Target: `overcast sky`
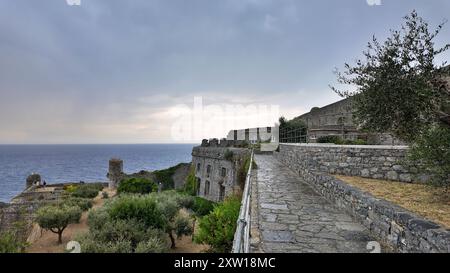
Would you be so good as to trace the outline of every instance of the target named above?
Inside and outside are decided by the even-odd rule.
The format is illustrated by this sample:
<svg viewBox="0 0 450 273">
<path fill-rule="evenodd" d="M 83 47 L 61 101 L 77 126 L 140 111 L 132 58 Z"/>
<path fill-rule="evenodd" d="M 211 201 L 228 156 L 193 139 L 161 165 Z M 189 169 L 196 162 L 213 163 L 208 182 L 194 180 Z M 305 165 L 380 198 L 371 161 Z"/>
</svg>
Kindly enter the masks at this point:
<svg viewBox="0 0 450 273">
<path fill-rule="evenodd" d="M 267 105 L 279 105 L 279 114 L 291 118 L 306 112 L 314 106 L 323 106 L 340 99 L 327 86 L 336 82 L 332 70 L 360 56 L 366 44 L 374 34 L 381 39 L 387 36 L 389 28 L 399 28 L 403 16 L 415 9 L 434 26 L 450 16 L 450 0 L 382 0 L 382 5 L 369 5 L 367 0 L 213 0 L 81 0 L 81 6 L 68 6 L 65 0 L 0 0 L 0 143 L 131 143 L 174 142 L 173 129 L 181 117 L 186 118 L 186 109 L 193 107 L 194 97 L 202 97 L 204 105 L 218 104 Z M 213 133 L 204 132 L 191 138 L 191 142 L 203 137 L 219 137 L 232 127 L 216 126 L 219 130 Z M 450 25 L 448 23 L 437 42 L 441 45 L 450 39 Z M 270 125 L 274 120 L 267 119 L 263 121 Z M 440 58 L 449 60 L 448 54 Z"/>
</svg>

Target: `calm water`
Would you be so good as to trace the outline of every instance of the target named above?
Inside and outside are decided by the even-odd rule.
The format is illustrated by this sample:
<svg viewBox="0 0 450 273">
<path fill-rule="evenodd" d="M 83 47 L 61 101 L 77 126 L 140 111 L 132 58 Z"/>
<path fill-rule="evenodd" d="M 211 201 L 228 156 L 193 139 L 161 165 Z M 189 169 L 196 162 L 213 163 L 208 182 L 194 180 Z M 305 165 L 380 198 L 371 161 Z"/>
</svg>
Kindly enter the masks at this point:
<svg viewBox="0 0 450 273">
<path fill-rule="evenodd" d="M 141 170 L 154 170 L 167 168 L 183 162 L 190 162 L 193 144 L 144 144 L 142 145 L 0 145 L 0 202 L 9 202 L 12 197 L 24 190 L 26 177 L 33 172 L 41 174 L 42 178 L 49 184 L 53 183 L 87 181 L 85 182 L 107 181 L 108 162 L 111 157 L 121 158 L 124 162 L 124 169 L 125 173 L 137 172 Z"/>
</svg>

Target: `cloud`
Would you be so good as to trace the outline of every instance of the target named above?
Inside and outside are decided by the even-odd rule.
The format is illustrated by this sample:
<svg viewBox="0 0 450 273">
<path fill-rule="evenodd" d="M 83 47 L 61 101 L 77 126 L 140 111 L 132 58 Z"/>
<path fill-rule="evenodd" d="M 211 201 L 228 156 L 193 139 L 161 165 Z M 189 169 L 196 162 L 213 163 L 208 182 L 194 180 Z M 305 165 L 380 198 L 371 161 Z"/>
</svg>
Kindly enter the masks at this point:
<svg viewBox="0 0 450 273">
<path fill-rule="evenodd" d="M 167 140 L 173 120 L 170 108 L 180 104 L 191 104 L 195 96 L 203 96 L 205 104 L 275 104 L 281 106 L 281 114 L 290 117 L 301 114 L 314 106 L 321 106 L 339 99 L 327 86 L 335 81 L 332 68 L 358 57 L 373 33 L 383 37 L 388 29 L 399 26 L 402 16 L 414 8 L 434 24 L 446 17 L 450 4 L 446 0 L 434 1 L 433 5 L 419 1 L 405 1 L 387 2 L 375 9 L 367 5 L 365 1 L 346 1 L 244 0 L 214 1 L 204 0 L 157 0 L 153 1 L 89 0 L 76 7 L 68 6 L 65 1 L 24 1 L 0 1 L 0 127 L 0 143 L 46 143 L 159 142 Z M 448 27 L 442 32 L 442 37 L 450 37 Z"/>
</svg>

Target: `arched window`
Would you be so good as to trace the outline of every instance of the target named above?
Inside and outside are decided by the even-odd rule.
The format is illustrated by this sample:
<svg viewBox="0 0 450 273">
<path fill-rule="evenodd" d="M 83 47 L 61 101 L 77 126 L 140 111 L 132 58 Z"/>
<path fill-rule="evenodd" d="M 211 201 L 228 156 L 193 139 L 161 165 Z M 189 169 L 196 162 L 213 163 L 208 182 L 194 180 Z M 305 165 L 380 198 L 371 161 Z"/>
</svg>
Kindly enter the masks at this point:
<svg viewBox="0 0 450 273">
<path fill-rule="evenodd" d="M 222 185 L 220 185 L 219 188 L 219 202 L 222 202 L 224 200 L 225 194 L 225 187 Z"/>
<path fill-rule="evenodd" d="M 207 181 L 205 183 L 204 195 L 206 196 L 209 195 L 210 189 L 210 183 L 211 182 Z"/>
</svg>

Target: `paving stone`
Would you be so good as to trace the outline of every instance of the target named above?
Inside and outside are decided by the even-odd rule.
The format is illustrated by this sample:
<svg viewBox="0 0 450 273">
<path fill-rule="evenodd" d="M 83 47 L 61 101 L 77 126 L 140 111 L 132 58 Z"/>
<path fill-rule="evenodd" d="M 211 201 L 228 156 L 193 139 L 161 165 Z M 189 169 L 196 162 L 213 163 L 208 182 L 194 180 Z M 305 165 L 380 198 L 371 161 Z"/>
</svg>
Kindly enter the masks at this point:
<svg viewBox="0 0 450 273">
<path fill-rule="evenodd" d="M 256 185 L 258 189 L 258 219 L 261 232 L 261 245 L 264 252 L 306 253 L 327 252 L 353 252 L 368 253 L 366 247 L 368 242 L 373 240 L 365 227 L 352 218 L 345 212 L 337 208 L 326 199 L 315 191 L 294 172 L 270 155 L 255 155 L 255 160 L 258 166 L 256 177 L 257 177 Z"/>
</svg>

